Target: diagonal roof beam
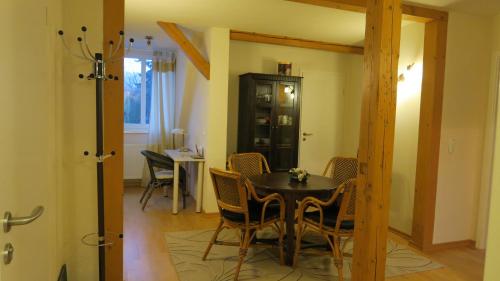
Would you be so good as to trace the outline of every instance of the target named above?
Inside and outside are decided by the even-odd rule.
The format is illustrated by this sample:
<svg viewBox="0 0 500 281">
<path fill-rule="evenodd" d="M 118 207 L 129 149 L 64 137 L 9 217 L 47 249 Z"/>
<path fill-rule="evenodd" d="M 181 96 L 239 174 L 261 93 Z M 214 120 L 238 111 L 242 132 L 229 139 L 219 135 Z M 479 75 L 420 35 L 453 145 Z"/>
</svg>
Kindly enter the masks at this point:
<svg viewBox="0 0 500 281">
<path fill-rule="evenodd" d="M 182 49 L 185 54 L 191 61 L 198 70 L 204 75 L 207 80 L 210 80 L 210 64 L 201 54 L 196 48 L 187 38 L 184 34 L 175 23 L 166 22 L 158 21 L 157 23 L 170 38 Z"/>
</svg>

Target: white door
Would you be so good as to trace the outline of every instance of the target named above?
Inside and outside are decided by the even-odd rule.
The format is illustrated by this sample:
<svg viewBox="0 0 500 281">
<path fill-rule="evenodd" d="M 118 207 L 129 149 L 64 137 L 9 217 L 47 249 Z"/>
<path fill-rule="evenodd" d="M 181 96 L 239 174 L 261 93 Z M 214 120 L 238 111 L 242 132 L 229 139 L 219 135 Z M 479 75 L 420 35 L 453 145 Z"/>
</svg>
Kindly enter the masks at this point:
<svg viewBox="0 0 500 281">
<path fill-rule="evenodd" d="M 302 102 L 301 107 L 301 126 L 299 144 L 299 167 L 306 169 L 309 173 L 320 175 L 322 174 L 327 163 L 333 157 L 341 154 L 342 131 L 343 95 L 345 80 L 342 74 L 324 71 L 304 71 Z"/>
<path fill-rule="evenodd" d="M 54 52 L 51 46 L 56 31 L 47 27 L 48 4 L 49 0 L 31 0 L 25 1 L 7 0 L 2 2 L 0 10 L 0 107 L 0 214 L 3 218 L 5 212 L 10 211 L 14 217 L 29 216 L 37 206 L 42 206 L 46 209 L 39 218 L 26 225 L 12 227 L 8 233 L 0 226 L 0 249 L 2 253 L 6 243 L 11 243 L 14 249 L 12 261 L 8 265 L 4 263 L 3 254 L 0 260 L 0 281 L 55 281 L 57 273 L 56 254 L 57 256 L 55 206 L 56 183 L 55 146 L 55 114 L 54 101 L 55 97 Z"/>
</svg>

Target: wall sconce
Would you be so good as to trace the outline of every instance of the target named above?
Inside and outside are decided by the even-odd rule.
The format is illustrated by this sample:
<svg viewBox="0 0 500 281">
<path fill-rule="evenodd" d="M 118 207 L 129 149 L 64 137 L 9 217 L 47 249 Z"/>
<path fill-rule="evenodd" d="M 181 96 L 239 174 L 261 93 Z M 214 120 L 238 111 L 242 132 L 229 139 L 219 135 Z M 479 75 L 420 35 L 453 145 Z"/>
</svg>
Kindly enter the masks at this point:
<svg viewBox="0 0 500 281">
<path fill-rule="evenodd" d="M 415 62 L 411 64 L 410 64 L 406 67 L 406 71 L 402 73 L 398 76 L 398 82 L 404 82 L 406 80 L 405 73 L 409 72 L 414 67 L 415 63 Z"/>
</svg>

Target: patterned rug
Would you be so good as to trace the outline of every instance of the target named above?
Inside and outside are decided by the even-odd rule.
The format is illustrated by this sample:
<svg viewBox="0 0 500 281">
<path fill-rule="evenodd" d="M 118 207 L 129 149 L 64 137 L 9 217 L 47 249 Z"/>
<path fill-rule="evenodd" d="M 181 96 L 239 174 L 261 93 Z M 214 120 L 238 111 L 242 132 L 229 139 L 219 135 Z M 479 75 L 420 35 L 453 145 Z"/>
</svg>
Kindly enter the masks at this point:
<svg viewBox="0 0 500 281">
<path fill-rule="evenodd" d="M 238 247 L 214 245 L 209 254 L 206 261 L 201 261 L 202 257 L 214 230 L 203 230 L 201 231 L 191 231 L 166 233 L 166 240 L 173 262 L 178 274 L 179 280 L 184 281 L 229 281 L 234 279 L 234 272 L 238 259 Z M 250 248 L 240 271 L 240 280 L 252 280 L 261 281 L 265 280 L 288 281 L 298 281 L 337 280 L 337 270 L 331 257 L 327 255 L 318 255 L 308 251 L 302 251 L 297 269 L 279 264 L 279 258 L 277 249 Z M 387 255 L 386 276 L 391 277 L 441 268 L 442 266 L 391 240 L 388 240 Z M 222 230 L 218 240 L 231 241 L 237 241 L 238 233 L 234 230 Z M 351 275 L 351 265 L 352 259 L 344 256 L 344 279 L 349 280 Z M 307 232 L 303 239 L 313 242 L 321 241 L 321 237 Z M 263 231 L 258 233 L 258 238 L 269 238 L 273 236 L 272 232 Z M 346 253 L 352 253 L 352 242 L 347 242 Z"/>
</svg>

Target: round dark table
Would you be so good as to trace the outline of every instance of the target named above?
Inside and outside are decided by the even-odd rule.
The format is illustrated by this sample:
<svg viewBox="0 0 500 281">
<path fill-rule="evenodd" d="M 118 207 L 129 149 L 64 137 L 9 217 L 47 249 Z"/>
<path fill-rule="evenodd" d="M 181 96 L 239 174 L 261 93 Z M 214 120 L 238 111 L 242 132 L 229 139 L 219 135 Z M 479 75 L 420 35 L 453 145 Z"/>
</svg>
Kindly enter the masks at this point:
<svg viewBox="0 0 500 281">
<path fill-rule="evenodd" d="M 310 175 L 306 183 L 290 181 L 288 172 L 277 172 L 273 173 L 248 177 L 259 194 L 266 194 L 277 193 L 283 196 L 285 200 L 286 208 L 285 220 L 286 222 L 286 242 L 285 240 L 286 254 L 285 261 L 288 266 L 293 264 L 295 241 L 295 231 L 294 227 L 295 223 L 295 215 L 296 201 L 301 200 L 308 196 L 314 196 L 320 198 L 328 198 L 337 187 L 331 178 L 320 176 Z"/>
</svg>

